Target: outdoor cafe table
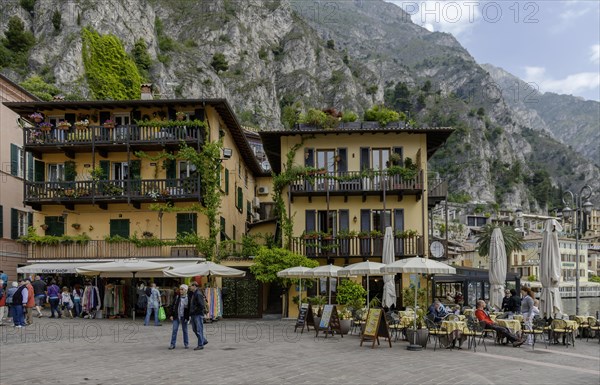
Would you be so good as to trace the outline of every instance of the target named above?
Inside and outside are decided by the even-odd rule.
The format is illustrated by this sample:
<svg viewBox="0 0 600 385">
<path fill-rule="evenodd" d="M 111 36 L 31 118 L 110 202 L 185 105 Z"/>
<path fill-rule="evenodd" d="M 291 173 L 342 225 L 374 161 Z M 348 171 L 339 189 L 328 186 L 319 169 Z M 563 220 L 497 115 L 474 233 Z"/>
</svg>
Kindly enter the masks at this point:
<svg viewBox="0 0 600 385">
<path fill-rule="evenodd" d="M 576 320 L 564 320 L 565 323 L 566 321 L 566 326 L 573 329 L 573 338 L 575 338 L 577 336 L 579 324 L 578 323 Z M 555 342 L 557 342 L 557 338 L 555 335 Z M 564 336 L 563 338 L 563 344 L 564 342 Z M 557 320 L 554 320 L 553 323 L 554 325 L 554 322 Z"/>
<path fill-rule="evenodd" d="M 466 327 L 466 322 L 462 321 L 442 321 L 441 328 L 446 330 L 448 334 L 448 339 L 444 338 L 440 340 L 441 345 L 448 346 L 452 343 L 458 340 L 459 342 L 459 348 L 466 338 L 463 333 L 463 332 Z"/>
<path fill-rule="evenodd" d="M 472 309 L 465 309 L 463 312 L 463 313 L 465 316 L 474 315 L 474 310 Z"/>
<path fill-rule="evenodd" d="M 585 324 L 587 324 L 588 320 L 587 321 L 588 317 L 586 316 L 576 315 L 578 316 L 574 316 L 573 319 L 575 321 L 580 325 Z"/>
<path fill-rule="evenodd" d="M 522 331 L 521 323 L 519 320 L 513 319 L 514 320 L 506 319 L 496 319 L 496 323 L 500 326 L 502 326 L 506 327 L 512 331 L 513 333 L 517 334 Z"/>
<path fill-rule="evenodd" d="M 522 322 L 524 318 L 523 319 L 523 315 L 519 315 L 517 314 L 513 316 L 514 320 L 518 320 L 518 321 Z"/>
</svg>

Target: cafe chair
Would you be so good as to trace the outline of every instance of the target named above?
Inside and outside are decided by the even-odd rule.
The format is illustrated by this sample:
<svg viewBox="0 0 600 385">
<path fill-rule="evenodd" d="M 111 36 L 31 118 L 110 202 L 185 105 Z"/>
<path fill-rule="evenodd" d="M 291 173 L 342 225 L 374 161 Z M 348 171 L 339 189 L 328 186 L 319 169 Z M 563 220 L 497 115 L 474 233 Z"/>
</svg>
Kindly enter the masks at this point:
<svg viewBox="0 0 600 385">
<path fill-rule="evenodd" d="M 390 330 L 390 337 L 395 336 L 394 342 L 395 341 L 397 341 L 400 333 L 403 329 L 400 323 L 400 317 L 394 312 L 389 311 L 391 312 L 386 313 L 386 319 L 388 323 L 388 326 Z"/>
<path fill-rule="evenodd" d="M 489 329 L 485 329 L 483 324 L 474 320 L 473 318 L 467 318 L 467 329 L 462 333 L 467 337 L 468 343 L 468 349 L 470 349 L 472 345 L 475 353 L 476 352 L 477 338 L 479 338 L 479 344 L 483 343 L 484 348 L 487 353 L 487 349 L 484 338 L 485 332 Z"/>
<path fill-rule="evenodd" d="M 460 319 L 458 315 L 454 314 L 449 314 L 446 319 L 446 320 L 451 321 L 459 321 Z"/>
<path fill-rule="evenodd" d="M 523 337 L 531 335 L 533 336 L 532 350 L 534 350 L 537 338 L 541 338 L 545 343 L 547 349 L 548 347 L 548 343 L 547 338 L 544 338 L 545 334 L 543 333 L 545 332 L 544 328 L 546 324 L 545 320 L 541 318 L 535 318 L 532 322 L 532 329 L 523 329 L 522 333 Z"/>
<path fill-rule="evenodd" d="M 429 331 L 428 338 L 429 342 L 433 337 L 434 341 L 434 352 L 437 346 L 442 346 L 440 339 L 441 337 L 446 336 L 448 342 L 450 342 L 447 331 L 445 329 L 441 328 L 439 324 L 435 323 L 432 319 L 427 317 L 425 318 L 426 326 Z"/>
<path fill-rule="evenodd" d="M 587 319 L 588 327 L 587 325 L 588 331 L 587 340 L 585 341 L 589 341 L 590 336 L 593 338 L 598 335 L 599 341 L 599 345 L 600 343 L 600 324 L 596 319 L 595 317 L 591 316 L 590 315 Z"/>
<path fill-rule="evenodd" d="M 575 347 L 574 340 L 574 328 L 569 326 L 568 325 L 565 320 L 561 319 L 553 319 L 551 326 L 551 335 L 553 336 L 555 343 L 559 340 L 557 339 L 562 335 L 563 339 L 563 343 L 565 343 L 568 349 L 569 341 Z"/>
</svg>

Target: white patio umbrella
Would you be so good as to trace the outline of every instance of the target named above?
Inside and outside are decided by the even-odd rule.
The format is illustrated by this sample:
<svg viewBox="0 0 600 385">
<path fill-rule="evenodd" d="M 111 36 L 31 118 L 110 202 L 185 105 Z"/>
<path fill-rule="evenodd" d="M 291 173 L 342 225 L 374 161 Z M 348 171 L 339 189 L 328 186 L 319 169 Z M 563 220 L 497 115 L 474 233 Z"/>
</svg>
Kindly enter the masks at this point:
<svg viewBox="0 0 600 385">
<path fill-rule="evenodd" d="M 327 277 L 330 281 L 332 277 L 338 277 L 338 271 L 344 268 L 341 267 L 330 264 L 316 267 L 312 269 L 310 269 L 309 273 L 312 277 L 317 278 Z M 329 282 L 328 299 L 328 303 L 331 304 L 331 282 Z"/>
<path fill-rule="evenodd" d="M 214 276 L 223 277 L 244 277 L 246 273 L 244 271 L 212 262 L 211 261 L 204 262 L 164 271 L 164 276 L 175 277 Z"/>
<path fill-rule="evenodd" d="M 298 267 L 293 267 L 285 269 L 275 274 L 281 278 L 298 278 L 300 282 L 299 283 L 300 288 L 299 297 L 299 308 L 302 304 L 302 278 L 312 278 L 311 271 L 312 269 L 307 267 L 301 266 L 296 266 Z"/>
<path fill-rule="evenodd" d="M 561 261 L 559 249 L 558 233 L 562 231 L 562 227 L 558 221 L 554 219 L 550 219 L 545 222 L 540 259 L 540 281 L 542 285 L 542 289 L 540 297 L 540 312 L 547 317 L 552 317 L 556 314 L 562 312 L 562 304 L 559 289 L 559 285 L 561 274 Z"/>
<path fill-rule="evenodd" d="M 382 272 L 393 273 L 404 273 L 427 274 L 453 274 L 457 273 L 455 268 L 443 263 L 419 257 L 405 259 L 399 260 L 382 268 Z M 420 346 L 416 345 L 416 332 L 415 335 L 415 340 L 412 345 L 407 346 L 409 350 L 420 350 Z M 417 308 L 417 289 L 415 285 L 415 311 Z M 416 331 L 416 316 L 414 322 L 414 327 Z"/>
<path fill-rule="evenodd" d="M 390 264 L 395 261 L 394 242 L 392 227 L 386 227 L 383 243 L 382 263 L 386 264 Z M 390 275 L 384 275 L 383 278 L 384 282 L 383 293 L 383 298 L 382 303 L 383 307 L 390 307 L 396 304 L 396 291 L 394 281 L 394 276 Z"/>
<path fill-rule="evenodd" d="M 368 261 L 353 264 L 349 265 L 342 269 L 338 270 L 338 276 L 341 277 L 357 276 L 361 276 L 365 275 L 367 278 L 367 310 L 369 307 L 370 298 L 369 289 L 369 276 L 381 276 L 389 273 L 382 272 L 381 268 L 387 265 L 382 263 L 372 262 Z"/>
<path fill-rule="evenodd" d="M 502 309 L 502 303 L 504 295 L 504 285 L 506 280 L 507 268 L 507 258 L 504 239 L 500 228 L 495 228 L 492 232 L 491 236 L 489 253 L 490 265 L 489 275 L 490 289 L 490 305 L 498 309 Z"/>
</svg>

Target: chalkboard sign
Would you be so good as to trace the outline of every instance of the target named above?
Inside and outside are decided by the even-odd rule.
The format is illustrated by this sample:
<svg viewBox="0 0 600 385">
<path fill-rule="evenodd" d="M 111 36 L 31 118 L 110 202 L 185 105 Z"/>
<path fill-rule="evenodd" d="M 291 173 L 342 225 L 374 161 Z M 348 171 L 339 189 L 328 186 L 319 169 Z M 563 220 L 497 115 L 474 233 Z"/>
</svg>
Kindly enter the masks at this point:
<svg viewBox="0 0 600 385">
<path fill-rule="evenodd" d="M 325 338 L 329 334 L 333 335 L 336 331 L 343 337 L 340 327 L 340 321 L 338 315 L 337 310 L 335 305 L 325 305 L 323 312 L 321 316 L 320 324 L 317 326 L 315 326 L 316 332 L 316 336 L 318 336 L 320 330 L 325 333 Z"/>
<path fill-rule="evenodd" d="M 314 326 L 314 322 L 312 314 L 312 309 L 310 305 L 311 304 L 303 303 L 301 306 L 295 327 L 295 333 L 297 328 L 301 327 L 301 333 L 303 333 L 305 325 L 308 331 L 310 331 L 309 326 L 310 325 Z M 310 322 L 308 322 L 309 320 L 310 318 Z"/>
<path fill-rule="evenodd" d="M 361 337 L 361 341 L 360 346 L 362 346 L 364 341 L 369 340 L 373 340 L 372 347 L 373 349 L 376 341 L 379 346 L 379 336 L 387 338 L 390 348 L 392 347 L 391 342 L 390 334 L 387 322 L 385 319 L 382 309 L 370 309 L 367 318 L 364 331 Z"/>
</svg>

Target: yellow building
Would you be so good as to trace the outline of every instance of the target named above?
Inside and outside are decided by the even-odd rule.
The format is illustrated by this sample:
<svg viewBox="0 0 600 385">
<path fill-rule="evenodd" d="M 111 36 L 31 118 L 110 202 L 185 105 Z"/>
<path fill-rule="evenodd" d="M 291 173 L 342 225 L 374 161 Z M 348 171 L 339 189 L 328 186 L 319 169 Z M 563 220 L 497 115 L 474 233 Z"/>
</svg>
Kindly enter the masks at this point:
<svg viewBox="0 0 600 385">
<path fill-rule="evenodd" d="M 285 226 L 281 226 L 285 245 L 289 245 L 292 251 L 317 259 L 322 264 L 345 265 L 366 260 L 381 262 L 383 237 L 386 227 L 391 226 L 394 231 L 396 258 L 415 256 L 430 256 L 427 225 L 428 209 L 446 197 L 447 185 L 438 179 L 428 178 L 427 161 L 452 133 L 451 128 L 415 128 L 407 126 L 381 127 L 375 122 L 359 123 L 341 124 L 337 128 L 324 130 L 311 126 L 301 125 L 292 130 L 280 131 L 264 131 L 260 133 L 265 151 L 275 174 L 292 175 L 289 185 L 284 186 L 281 194 L 286 212 L 291 221 L 291 232 L 286 233 Z M 273 193 L 274 186 L 266 181 L 257 180 L 257 191 Z M 381 277 L 371 277 L 370 287 L 374 294 L 382 289 Z M 290 303 L 290 317 L 294 313 Z M 319 291 L 325 292 L 323 285 Z"/>
</svg>

